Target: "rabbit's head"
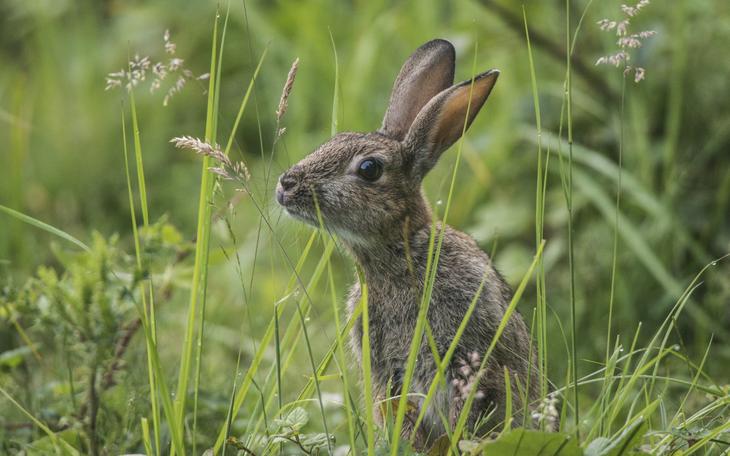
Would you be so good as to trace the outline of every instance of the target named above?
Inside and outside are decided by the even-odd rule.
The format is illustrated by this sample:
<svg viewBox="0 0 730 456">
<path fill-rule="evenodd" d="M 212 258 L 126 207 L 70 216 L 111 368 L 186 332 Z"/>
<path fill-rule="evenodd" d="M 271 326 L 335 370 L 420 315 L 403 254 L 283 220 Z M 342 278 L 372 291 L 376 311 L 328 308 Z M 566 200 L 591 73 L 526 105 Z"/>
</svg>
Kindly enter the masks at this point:
<svg viewBox="0 0 730 456">
<path fill-rule="evenodd" d="M 339 133 L 280 176 L 276 191 L 277 200 L 289 214 L 313 225 L 323 224 L 351 244 L 369 244 L 394 236 L 402 236 L 404 226 L 419 227 L 431 222 L 430 210 L 421 193 L 421 181 L 446 149 L 458 140 L 470 125 L 485 102 L 499 75 L 498 70 L 490 70 L 462 83 L 453 85 L 455 54 L 453 46 L 447 41 L 437 39 L 424 44 L 407 60 L 396 79 L 382 126 L 378 131 L 370 133 Z"/>
</svg>

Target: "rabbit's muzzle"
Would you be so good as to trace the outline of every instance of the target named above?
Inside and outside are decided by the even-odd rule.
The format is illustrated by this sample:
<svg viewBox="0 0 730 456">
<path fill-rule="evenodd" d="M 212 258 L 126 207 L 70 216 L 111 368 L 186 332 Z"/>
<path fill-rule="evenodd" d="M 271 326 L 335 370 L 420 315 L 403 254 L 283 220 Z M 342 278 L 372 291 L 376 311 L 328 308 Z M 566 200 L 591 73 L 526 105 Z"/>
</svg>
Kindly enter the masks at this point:
<svg viewBox="0 0 730 456">
<path fill-rule="evenodd" d="M 303 170 L 297 164 L 279 177 L 276 190 L 276 200 L 286 211 L 290 215 L 303 221 L 314 225 L 318 225 L 318 220 L 314 215 L 310 189 L 305 180 Z"/>
<path fill-rule="evenodd" d="M 301 180 L 296 168 L 291 168 L 291 169 L 282 174 L 279 178 L 276 190 L 276 198 L 279 204 L 285 207 L 290 203 L 297 191 Z"/>
</svg>

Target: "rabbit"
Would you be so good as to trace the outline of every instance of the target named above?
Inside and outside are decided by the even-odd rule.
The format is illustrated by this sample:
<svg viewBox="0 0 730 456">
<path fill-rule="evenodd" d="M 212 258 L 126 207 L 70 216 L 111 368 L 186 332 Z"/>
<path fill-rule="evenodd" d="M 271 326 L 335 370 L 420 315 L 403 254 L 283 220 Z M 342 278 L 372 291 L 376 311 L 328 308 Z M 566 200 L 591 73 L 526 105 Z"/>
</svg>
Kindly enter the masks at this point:
<svg viewBox="0 0 730 456">
<path fill-rule="evenodd" d="M 504 421 L 506 394 L 504 368 L 508 369 L 512 385 L 512 410 L 522 411 L 522 392 L 527 391 L 530 404 L 539 397 L 538 370 L 529 332 L 519 312 L 513 312 L 483 372 L 478 372 L 480 360 L 485 354 L 513 294 L 486 254 L 470 236 L 432 219 L 432 212 L 422 190 L 422 180 L 435 165 L 442 153 L 460 138 L 483 106 L 499 76 L 499 70 L 490 70 L 454 86 L 455 50 L 450 42 L 437 38 L 419 47 L 407 60 L 396 78 L 381 128 L 372 133 L 338 133 L 280 176 L 276 190 L 276 200 L 292 218 L 320 227 L 320 217 L 325 228 L 337 235 L 361 270 L 368 289 L 367 300 L 373 393 L 376 419 L 382 424 L 386 399 L 402 394 L 401 386 L 424 287 L 431 232 L 435 222 L 436 240 L 443 231 L 443 239 L 427 317 L 440 360 L 448 349 L 483 279 L 483 289 L 445 374 L 445 386 L 440 386 L 417 429 L 413 429 L 422 401 L 436 375 L 437 365 L 426 336 L 421 343 L 409 392 L 409 406 L 402 434 L 418 449 L 427 448 L 456 423 L 469 388 L 477 382 L 477 392 L 467 423 L 472 428 L 480 423 L 486 431 Z M 359 318 L 352 332 L 352 345 L 357 362 L 361 362 L 362 323 Z M 347 307 L 351 316 L 361 301 L 361 285 L 357 279 L 350 289 Z M 522 415 L 517 412 L 514 423 L 522 423 Z"/>
</svg>

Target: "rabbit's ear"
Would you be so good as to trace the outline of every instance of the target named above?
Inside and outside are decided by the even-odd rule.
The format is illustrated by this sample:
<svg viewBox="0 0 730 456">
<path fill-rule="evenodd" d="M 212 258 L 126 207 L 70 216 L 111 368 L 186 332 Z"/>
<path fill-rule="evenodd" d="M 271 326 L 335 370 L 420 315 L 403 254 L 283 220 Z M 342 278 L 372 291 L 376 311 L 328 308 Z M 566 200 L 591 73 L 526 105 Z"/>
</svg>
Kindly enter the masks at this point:
<svg viewBox="0 0 730 456">
<path fill-rule="evenodd" d="M 490 70 L 471 79 L 446 89 L 433 98 L 419 113 L 410 128 L 404 140 L 405 148 L 413 154 L 413 170 L 418 177 L 422 178 L 437 162 L 442 152 L 456 142 L 469 127 L 488 97 L 499 75 L 499 70 Z"/>
<path fill-rule="evenodd" d="M 455 51 L 453 46 L 450 42 L 440 39 L 436 39 L 426 43 L 420 47 L 410 56 L 401 69 L 393 88 L 388 108 L 386 112 L 380 132 L 398 141 L 402 141 L 420 110 L 436 95 L 453 84 L 455 60 Z"/>
</svg>

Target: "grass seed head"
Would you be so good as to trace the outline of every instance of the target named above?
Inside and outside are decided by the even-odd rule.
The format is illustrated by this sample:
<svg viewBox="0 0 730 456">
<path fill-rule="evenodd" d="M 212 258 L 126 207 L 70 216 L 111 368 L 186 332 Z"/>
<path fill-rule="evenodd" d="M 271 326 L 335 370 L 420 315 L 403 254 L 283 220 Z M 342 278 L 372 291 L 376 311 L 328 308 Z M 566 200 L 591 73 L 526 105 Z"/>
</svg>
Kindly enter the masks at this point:
<svg viewBox="0 0 730 456">
<path fill-rule="evenodd" d="M 172 75 L 173 82 L 168 88 L 163 99 L 163 105 L 167 106 L 172 97 L 182 91 L 188 81 L 193 80 L 205 80 L 210 76 L 206 73 L 196 77 L 193 72 L 185 67 L 183 59 L 175 56 L 176 50 L 176 44 L 171 41 L 170 33 L 167 29 L 163 35 L 164 52 L 170 56 L 166 61 L 159 61 L 153 64 L 149 56 L 141 57 L 137 55 L 129 61 L 127 70 L 110 73 L 106 76 L 106 81 L 105 91 L 123 87 L 129 91 L 147 80 L 148 73 L 151 73 L 151 82 L 149 88 L 150 93 L 154 93 L 161 89 L 168 76 Z"/>
<path fill-rule="evenodd" d="M 287 79 L 285 83 L 276 113 L 276 117 L 277 123 L 281 121 L 287 110 L 288 106 L 288 99 L 290 95 L 296 76 L 297 70 L 298 70 L 299 60 L 300 59 L 296 58 L 292 65 L 288 74 Z"/>
<path fill-rule="evenodd" d="M 629 50 L 641 47 L 644 39 L 654 36 L 656 32 L 651 30 L 647 30 L 634 33 L 630 33 L 631 18 L 635 17 L 642 9 L 649 5 L 650 0 L 641 0 L 633 6 L 622 4 L 621 10 L 625 17 L 618 21 L 605 18 L 596 22 L 601 31 L 611 31 L 615 30 L 617 36 L 619 37 L 616 43 L 618 51 L 614 53 L 605 55 L 597 59 L 595 65 L 611 65 L 617 67 L 624 66 L 624 75 L 627 76 L 633 73 L 635 84 L 645 79 L 646 71 L 643 67 L 635 67 L 628 64 L 631 59 Z"/>
<path fill-rule="evenodd" d="M 170 140 L 177 148 L 191 150 L 200 155 L 209 157 L 218 162 L 219 166 L 209 167 L 209 171 L 228 180 L 237 180 L 244 183 L 250 179 L 250 173 L 244 162 L 234 162 L 221 150 L 219 145 L 212 145 L 198 138 L 190 136 L 174 137 Z"/>
</svg>

